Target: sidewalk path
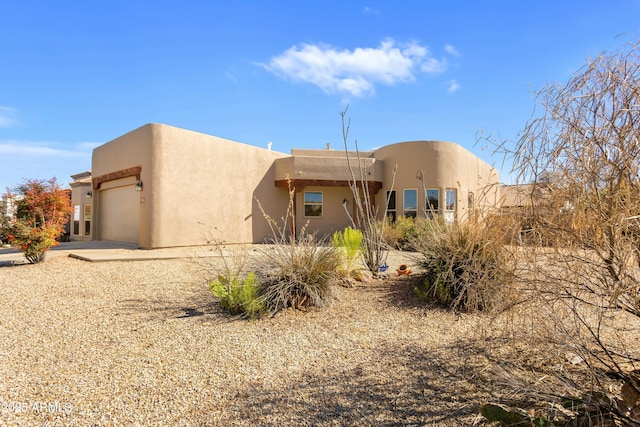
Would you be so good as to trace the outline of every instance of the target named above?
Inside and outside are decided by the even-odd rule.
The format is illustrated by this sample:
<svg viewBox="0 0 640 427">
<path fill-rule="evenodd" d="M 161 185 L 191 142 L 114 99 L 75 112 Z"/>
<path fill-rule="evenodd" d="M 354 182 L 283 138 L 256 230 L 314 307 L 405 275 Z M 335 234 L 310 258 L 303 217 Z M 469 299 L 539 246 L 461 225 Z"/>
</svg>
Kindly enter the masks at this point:
<svg viewBox="0 0 640 427">
<path fill-rule="evenodd" d="M 67 256 L 86 261 L 93 262 L 120 261 L 131 261 L 165 259 L 201 257 L 213 257 L 222 255 L 214 246 L 198 246 L 147 250 L 139 249 L 137 245 L 129 243 L 108 241 L 89 241 L 83 242 L 75 241 L 73 242 L 64 242 L 48 251 L 46 258 L 62 256 Z M 21 252 L 12 248 L 0 248 L 0 266 L 17 264 L 28 263 Z M 225 249 L 220 249 L 225 253 Z"/>
</svg>

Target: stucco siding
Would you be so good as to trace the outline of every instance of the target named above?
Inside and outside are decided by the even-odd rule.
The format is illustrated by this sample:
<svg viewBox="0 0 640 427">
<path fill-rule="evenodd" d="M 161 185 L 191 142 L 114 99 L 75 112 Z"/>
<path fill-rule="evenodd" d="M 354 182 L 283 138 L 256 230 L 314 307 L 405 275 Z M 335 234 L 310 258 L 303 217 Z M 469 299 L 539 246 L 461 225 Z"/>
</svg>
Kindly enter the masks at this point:
<svg viewBox="0 0 640 427">
<path fill-rule="evenodd" d="M 296 193 L 296 228 L 298 233 L 304 226 L 309 234 L 315 233 L 319 239 L 328 238 L 336 231 L 352 225 L 349 214 L 353 215 L 354 200 L 350 189 L 345 187 L 309 186 Z M 322 193 L 322 216 L 318 217 L 305 216 L 304 196 L 305 192 L 317 192 Z M 346 199 L 348 214 L 343 204 Z"/>
<path fill-rule="evenodd" d="M 287 178 L 291 178 L 296 189 L 296 232 L 308 223 L 308 231 L 326 237 L 352 224 L 344 206 L 345 200 L 349 214 L 354 215 L 354 200 L 348 185 L 352 177 L 344 151 L 338 150 L 295 150 L 289 155 L 213 136 L 160 124 L 147 124 L 95 149 L 92 162 L 93 211 L 93 238 L 100 240 L 113 237 L 136 241 L 143 249 L 204 244 L 212 240 L 231 243 L 263 242 L 271 238 L 271 229 L 260 207 L 272 218 L 277 220 L 284 216 L 288 205 Z M 413 189 L 417 194 L 417 215 L 425 215 L 425 189 L 438 188 L 440 208 L 445 208 L 447 188 L 456 190 L 455 219 L 464 220 L 468 213 L 468 196 L 473 194 L 476 199 L 485 192 L 488 185 L 498 183 L 500 178 L 492 167 L 457 144 L 438 141 L 413 141 L 389 145 L 360 155 L 381 219 L 385 209 L 386 193 L 395 181 L 397 215 L 403 215 L 404 189 Z M 322 195 L 322 213 L 318 216 L 305 213 L 305 192 L 315 192 Z M 361 179 L 356 153 L 350 153 L 356 179 Z M 121 185 L 123 179 L 127 184 L 126 194 L 123 190 L 106 192 Z M 119 226 L 128 231 L 121 236 L 115 232 Z"/>
<path fill-rule="evenodd" d="M 258 197 L 267 213 L 277 217 L 286 209 L 286 193 L 274 186 L 273 161 L 284 154 L 216 137 L 163 125 L 154 125 L 159 128 L 154 150 L 154 167 L 163 173 L 158 175 L 153 195 L 156 207 L 153 218 L 151 247 L 159 247 L 205 243 L 211 239 L 229 242 L 260 242 L 269 236 L 269 228 L 253 197 Z M 261 193 L 254 194 L 258 187 Z"/>
<path fill-rule="evenodd" d="M 426 206 L 425 189 L 438 189 L 440 198 L 440 208 L 445 209 L 446 189 L 455 189 L 457 197 L 455 215 L 458 220 L 464 220 L 468 213 L 468 195 L 472 192 L 475 198 L 484 191 L 497 191 L 497 185 L 495 190 L 490 190 L 490 185 L 499 182 L 499 176 L 492 167 L 459 145 L 451 142 L 435 141 L 414 141 L 393 144 L 381 148 L 375 151 L 374 157 L 384 163 L 384 171 L 383 190 L 389 190 L 394 179 L 394 169 L 397 165 L 394 188 L 396 191 L 398 215 L 401 215 L 404 202 L 403 195 L 403 189 L 418 189 L 418 215 L 424 214 Z M 385 211 L 385 191 L 376 200 L 380 214 Z"/>
</svg>

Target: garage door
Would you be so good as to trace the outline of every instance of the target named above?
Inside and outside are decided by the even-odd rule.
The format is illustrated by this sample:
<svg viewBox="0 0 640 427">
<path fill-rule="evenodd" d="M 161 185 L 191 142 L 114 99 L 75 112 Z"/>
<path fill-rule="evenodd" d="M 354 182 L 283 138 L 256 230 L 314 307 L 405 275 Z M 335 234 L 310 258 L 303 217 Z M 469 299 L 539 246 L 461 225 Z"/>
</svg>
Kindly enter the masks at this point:
<svg viewBox="0 0 640 427">
<path fill-rule="evenodd" d="M 135 191 L 135 185 L 128 185 L 126 186 L 100 190 L 98 223 L 99 229 L 99 238 L 102 240 L 108 240 L 133 243 L 139 243 L 140 192 Z"/>
</svg>

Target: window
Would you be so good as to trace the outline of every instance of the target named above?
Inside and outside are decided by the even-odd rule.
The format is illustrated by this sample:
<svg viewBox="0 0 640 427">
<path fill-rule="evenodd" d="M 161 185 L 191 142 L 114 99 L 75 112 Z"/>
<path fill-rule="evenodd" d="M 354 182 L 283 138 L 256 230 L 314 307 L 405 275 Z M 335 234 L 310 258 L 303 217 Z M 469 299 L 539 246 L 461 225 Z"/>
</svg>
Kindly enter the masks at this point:
<svg viewBox="0 0 640 427">
<path fill-rule="evenodd" d="M 417 189 L 403 189 L 403 212 L 405 217 L 410 217 L 415 218 L 417 215 Z"/>
<path fill-rule="evenodd" d="M 457 197 L 457 193 L 456 189 L 446 189 L 445 206 L 445 219 L 447 223 L 451 223 L 455 222 L 455 216 Z"/>
<path fill-rule="evenodd" d="M 86 236 L 90 236 L 91 232 L 91 205 L 85 205 L 84 208 L 84 235 Z"/>
<path fill-rule="evenodd" d="M 80 205 L 74 205 L 73 210 L 73 234 L 75 235 L 79 235 L 80 233 Z"/>
<path fill-rule="evenodd" d="M 386 192 L 387 208 L 387 217 L 391 222 L 395 222 L 397 220 L 396 201 L 396 190 L 390 190 Z"/>
<path fill-rule="evenodd" d="M 323 196 L 322 192 L 304 192 L 304 217 L 322 217 Z"/>
<path fill-rule="evenodd" d="M 426 212 L 428 218 L 433 218 L 439 214 L 439 189 L 426 189 Z"/>
</svg>

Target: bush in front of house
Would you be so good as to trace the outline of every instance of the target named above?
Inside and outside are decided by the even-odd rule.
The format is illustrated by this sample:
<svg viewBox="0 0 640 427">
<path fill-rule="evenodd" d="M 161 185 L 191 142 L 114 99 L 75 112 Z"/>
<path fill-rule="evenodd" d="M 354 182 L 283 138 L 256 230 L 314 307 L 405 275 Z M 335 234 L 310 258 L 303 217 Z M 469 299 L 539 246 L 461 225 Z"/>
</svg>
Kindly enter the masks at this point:
<svg viewBox="0 0 640 427">
<path fill-rule="evenodd" d="M 242 278 L 239 274 L 220 274 L 216 280 L 211 281 L 209 285 L 212 293 L 215 297 L 220 299 L 221 306 L 227 310 L 232 314 L 238 314 L 253 319 L 260 317 L 265 313 L 265 303 L 264 299 L 260 294 L 261 287 L 256 275 L 251 272 Z"/>
<path fill-rule="evenodd" d="M 420 217 L 416 218 L 400 216 L 397 220 L 392 222 L 388 218 L 384 228 L 383 238 L 390 247 L 401 250 L 412 251 L 417 250 L 416 245 L 419 245 L 432 228 L 444 226 L 444 220 L 440 215 L 433 218 L 424 218 Z"/>
<path fill-rule="evenodd" d="M 449 226 L 443 225 L 433 228 L 421 239 L 416 241 L 416 248 L 422 255 L 421 266 L 424 272 L 419 284 L 415 288 L 417 295 L 422 299 L 436 302 L 456 310 L 467 311 L 484 310 L 494 308 L 505 301 L 504 295 L 512 278 L 510 270 L 511 260 L 499 241 L 492 238 L 488 230 L 478 224 L 469 223 Z"/>
<path fill-rule="evenodd" d="M 296 309 L 305 309 L 312 306 L 322 306 L 331 295 L 331 291 L 337 275 L 336 271 L 340 264 L 340 258 L 335 248 L 315 241 L 314 235 L 305 235 L 294 241 L 276 244 L 270 247 L 263 253 L 266 267 L 262 283 L 262 294 L 269 312 L 273 314 L 290 307 Z"/>
</svg>

